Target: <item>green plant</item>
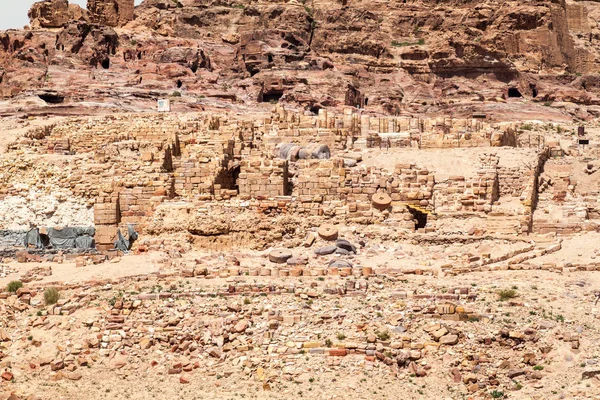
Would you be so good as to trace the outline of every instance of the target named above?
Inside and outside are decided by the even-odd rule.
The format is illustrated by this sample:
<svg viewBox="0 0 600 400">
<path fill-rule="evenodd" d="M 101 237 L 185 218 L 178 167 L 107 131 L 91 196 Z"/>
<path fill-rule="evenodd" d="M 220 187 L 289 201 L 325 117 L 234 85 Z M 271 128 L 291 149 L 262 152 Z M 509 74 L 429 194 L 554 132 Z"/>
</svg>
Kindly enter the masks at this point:
<svg viewBox="0 0 600 400">
<path fill-rule="evenodd" d="M 505 301 L 517 297 L 517 294 L 515 290 L 514 289 L 510 289 L 508 290 L 501 290 L 497 292 L 497 293 L 499 297 L 500 301 Z"/>
<path fill-rule="evenodd" d="M 249 298 L 245 298 L 244 300 L 244 304 L 246 305 L 250 305 L 251 304 L 251 300 Z"/>
<path fill-rule="evenodd" d="M 50 287 L 52 288 L 47 288 L 44 292 L 44 296 L 45 304 L 48 305 L 56 304 L 58 301 L 60 297 L 60 292 L 54 287 Z"/>
<path fill-rule="evenodd" d="M 381 332 L 377 331 L 376 334 L 380 341 L 386 341 L 390 339 L 390 335 L 389 331 L 385 331 Z"/>
<path fill-rule="evenodd" d="M 182 96 L 180 92 L 179 91 L 175 91 L 170 95 L 173 97 L 180 97 Z"/>
<path fill-rule="evenodd" d="M 414 46 L 418 45 L 420 46 L 425 44 L 425 39 L 420 38 L 417 42 L 401 42 L 395 41 L 395 40 L 391 42 L 391 45 L 395 47 L 401 47 Z"/>
<path fill-rule="evenodd" d="M 346 335 L 342 333 L 338 333 L 337 335 L 337 339 L 340 341 L 342 341 L 346 339 Z"/>
<path fill-rule="evenodd" d="M 533 129 L 533 125 L 529 124 L 523 124 L 521 127 L 521 129 L 527 131 L 531 131 Z"/>
<path fill-rule="evenodd" d="M 42 311 L 40 310 L 38 310 L 36 315 L 39 317 L 42 316 Z"/>
<path fill-rule="evenodd" d="M 333 343 L 330 339 L 326 339 L 325 342 L 325 346 L 328 347 L 332 347 Z"/>
<path fill-rule="evenodd" d="M 23 283 L 20 281 L 11 281 L 7 286 L 7 287 L 8 292 L 14 293 L 19 289 L 23 287 Z"/>
<path fill-rule="evenodd" d="M 559 322 L 564 322 L 565 320 L 564 316 L 560 315 L 557 315 L 556 317 L 556 321 Z"/>
<path fill-rule="evenodd" d="M 494 390 L 491 392 L 490 393 L 491 397 L 495 399 L 502 398 L 504 397 L 504 393 L 502 391 Z"/>
<path fill-rule="evenodd" d="M 533 367 L 533 370 L 540 371 L 544 369 L 544 367 L 540 365 L 537 365 Z"/>
</svg>

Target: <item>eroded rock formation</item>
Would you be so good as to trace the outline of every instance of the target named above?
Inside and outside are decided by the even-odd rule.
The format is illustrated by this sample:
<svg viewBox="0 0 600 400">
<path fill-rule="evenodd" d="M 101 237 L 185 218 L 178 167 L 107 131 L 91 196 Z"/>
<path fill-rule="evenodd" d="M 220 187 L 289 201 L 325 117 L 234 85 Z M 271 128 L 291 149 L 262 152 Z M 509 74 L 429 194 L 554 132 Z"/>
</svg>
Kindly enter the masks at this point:
<svg viewBox="0 0 600 400">
<path fill-rule="evenodd" d="M 132 1 L 90 1 L 88 5 L 92 22 L 100 26 L 121 27 L 109 57 L 109 74 L 99 80 L 95 69 L 103 65 L 76 51 L 66 58 L 54 34 L 40 30 L 29 33 L 14 31 L 2 34 L 0 58 L 4 76 L 0 88 L 1 95 L 10 98 L 32 88 L 66 91 L 64 81 L 85 83 L 69 89 L 75 98 L 95 99 L 112 105 L 115 98 L 136 94 L 136 110 L 154 108 L 147 100 L 151 91 L 167 95 L 176 90 L 182 96 L 181 107 L 190 110 L 199 97 L 207 99 L 202 106 L 223 103 L 259 106 L 263 103 L 280 102 L 293 104 L 313 113 L 324 107 L 352 106 L 389 114 L 434 113 L 511 112 L 510 100 L 517 97 L 526 104 L 517 110 L 544 114 L 543 105 L 565 102 L 589 106 L 584 111 L 570 106 L 568 113 L 585 119 L 599 114 L 600 94 L 594 82 L 600 48 L 597 44 L 600 37 L 600 4 L 592 2 L 526 2 L 418 1 L 374 5 L 361 1 L 337 3 L 326 0 L 315 0 L 309 4 L 235 1 L 231 3 L 159 0 L 146 0 L 134 10 Z M 66 1 L 54 0 L 33 6 L 31 14 L 39 26 L 64 27 L 65 32 L 73 29 L 66 16 Z M 103 90 L 87 90 L 92 86 Z"/>
<path fill-rule="evenodd" d="M 134 13 L 134 0 L 88 0 L 87 7 L 92 15 L 92 21 L 105 25 L 115 27 L 124 25 L 133 19 Z"/>
<path fill-rule="evenodd" d="M 33 4 L 28 14 L 30 21 L 30 25 L 35 28 L 39 27 L 44 28 L 60 28 L 72 20 L 89 20 L 89 13 L 76 4 L 69 4 L 68 0 L 45 0 Z"/>
</svg>

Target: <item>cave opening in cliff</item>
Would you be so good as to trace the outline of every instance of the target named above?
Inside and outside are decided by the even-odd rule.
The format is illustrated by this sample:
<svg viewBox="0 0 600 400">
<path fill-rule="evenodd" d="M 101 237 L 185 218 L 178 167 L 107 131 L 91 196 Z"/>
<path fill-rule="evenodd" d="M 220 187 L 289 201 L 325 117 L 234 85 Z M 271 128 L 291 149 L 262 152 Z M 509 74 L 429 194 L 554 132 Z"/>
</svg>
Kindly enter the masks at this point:
<svg viewBox="0 0 600 400">
<path fill-rule="evenodd" d="M 55 94 L 41 94 L 37 96 L 42 100 L 48 104 L 59 104 L 64 102 L 64 96 L 62 96 Z"/>
<path fill-rule="evenodd" d="M 285 92 L 277 90 L 274 90 L 261 94 L 259 101 L 267 103 L 277 103 L 283 97 L 284 93 Z"/>
<path fill-rule="evenodd" d="M 365 97 L 364 102 L 364 103 L 365 108 L 368 104 L 369 99 Z"/>
<path fill-rule="evenodd" d="M 101 63 L 102 68 L 105 69 L 109 69 L 110 67 L 110 59 L 106 58 L 107 59 L 104 59 Z"/>
<path fill-rule="evenodd" d="M 183 86 L 183 82 L 181 80 L 177 80 L 176 84 L 177 88 L 181 88 Z"/>
<path fill-rule="evenodd" d="M 508 97 L 511 98 L 521 98 L 522 96 L 522 95 L 518 89 L 514 87 L 512 87 L 508 89 Z"/>
<path fill-rule="evenodd" d="M 533 99 L 534 98 L 536 98 L 538 94 L 538 92 L 537 88 L 535 84 L 529 84 Z"/>
<path fill-rule="evenodd" d="M 269 54 L 267 57 L 268 59 L 268 63 L 272 63 L 273 61 L 273 56 Z"/>
</svg>

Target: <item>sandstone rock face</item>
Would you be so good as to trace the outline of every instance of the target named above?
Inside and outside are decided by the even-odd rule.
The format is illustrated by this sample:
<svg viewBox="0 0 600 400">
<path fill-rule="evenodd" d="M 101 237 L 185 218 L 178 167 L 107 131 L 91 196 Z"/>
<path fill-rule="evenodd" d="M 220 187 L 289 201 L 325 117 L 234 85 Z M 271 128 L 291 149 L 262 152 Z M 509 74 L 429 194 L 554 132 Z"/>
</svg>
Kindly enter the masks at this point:
<svg viewBox="0 0 600 400">
<path fill-rule="evenodd" d="M 148 103 L 151 91 L 163 91 L 163 96 L 176 90 L 187 99 L 181 107 L 188 110 L 199 96 L 218 102 L 250 104 L 254 106 L 278 102 L 293 104 L 313 113 L 323 108 L 348 106 L 386 114 L 453 112 L 464 115 L 480 112 L 514 112 L 508 103 L 515 98 L 529 101 L 527 108 L 562 101 L 596 107 L 600 104 L 600 89 L 594 74 L 600 51 L 596 38 L 600 38 L 600 2 L 503 2 L 488 0 L 474 7 L 474 1 L 415 1 L 374 5 L 363 1 L 333 3 L 328 0 L 317 0 L 306 6 L 293 2 L 282 4 L 263 2 L 248 4 L 236 1 L 225 5 L 219 2 L 147 0 L 134 10 L 132 0 L 89 0 L 88 5 L 92 23 L 120 29 L 106 69 L 86 52 L 75 52 L 66 57 L 53 34 L 40 30 L 33 32 L 11 31 L 0 35 L 0 94 L 8 98 L 36 88 L 64 91 L 67 86 L 75 96 L 109 104 L 118 96 L 130 96 L 133 91 L 144 108 L 155 105 Z M 54 0 L 36 4 L 31 10 L 32 24 L 44 27 L 63 27 L 67 32 L 73 29 L 70 20 L 88 18 L 72 12 L 64 0 Z M 89 67 L 109 70 L 110 74 L 100 79 Z M 592 107 L 583 118 L 600 114 Z M 66 81 L 78 82 L 84 85 L 65 86 Z"/>
<path fill-rule="evenodd" d="M 31 27 L 54 28 L 58 28 L 63 26 L 71 20 L 88 20 L 89 16 L 88 12 L 75 4 L 69 4 L 67 0 L 45 0 L 33 4 L 28 14 L 30 21 Z"/>
<path fill-rule="evenodd" d="M 134 13 L 134 0 L 88 0 L 87 5 L 88 10 L 91 12 L 93 21 L 103 25 L 111 26 L 113 27 L 122 26 L 133 19 Z"/>
<path fill-rule="evenodd" d="M 76 55 L 87 64 L 93 67 L 101 67 L 107 70 L 110 66 L 110 57 L 115 54 L 118 46 L 118 37 L 115 31 L 109 27 L 96 25 L 83 22 L 68 24 L 57 36 L 56 43 L 56 49 L 69 54 Z"/>
</svg>

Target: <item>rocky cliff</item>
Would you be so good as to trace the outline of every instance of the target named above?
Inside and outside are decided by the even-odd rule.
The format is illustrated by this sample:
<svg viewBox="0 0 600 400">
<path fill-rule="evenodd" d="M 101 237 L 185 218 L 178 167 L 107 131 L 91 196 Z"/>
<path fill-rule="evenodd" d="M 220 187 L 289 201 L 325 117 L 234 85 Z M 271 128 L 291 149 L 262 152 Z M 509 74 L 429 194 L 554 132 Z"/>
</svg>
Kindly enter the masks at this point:
<svg viewBox="0 0 600 400">
<path fill-rule="evenodd" d="M 88 1 L 88 11 L 75 9 L 63 0 L 49 0 L 35 4 L 30 12 L 31 26 L 24 30 L 12 30 L 0 33 L 0 94 L 6 101 L 1 110 L 40 110 L 64 113 L 81 108 L 153 109 L 156 98 L 172 95 L 175 108 L 184 109 L 216 106 L 234 109 L 241 106 L 260 107 L 262 103 L 285 102 L 315 113 L 319 108 L 349 106 L 389 114 L 490 112 L 498 115 L 527 112 L 540 116 L 549 105 L 581 118 L 593 117 L 598 112 L 600 79 L 598 73 L 600 4 L 593 2 L 537 1 L 405 0 L 401 1 L 319 0 L 282 2 L 225 0 L 147 0 L 133 10 L 132 1 Z"/>
</svg>

